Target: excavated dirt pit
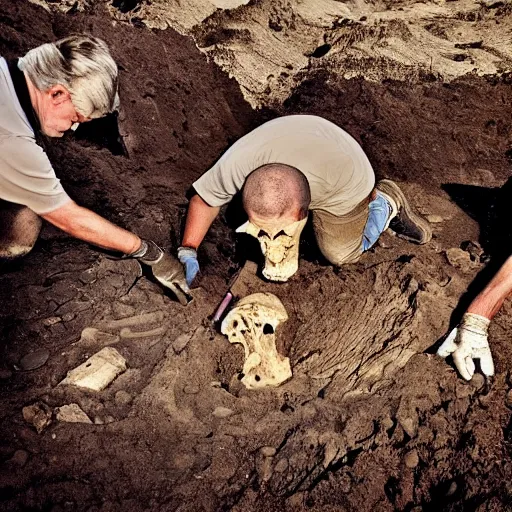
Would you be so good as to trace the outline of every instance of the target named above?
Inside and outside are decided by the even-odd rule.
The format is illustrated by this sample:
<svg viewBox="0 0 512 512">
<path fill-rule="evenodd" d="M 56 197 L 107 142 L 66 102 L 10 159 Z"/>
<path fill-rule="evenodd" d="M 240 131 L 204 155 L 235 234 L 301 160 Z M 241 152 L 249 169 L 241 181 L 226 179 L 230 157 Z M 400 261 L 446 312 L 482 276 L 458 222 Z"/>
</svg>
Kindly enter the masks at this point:
<svg viewBox="0 0 512 512">
<path fill-rule="evenodd" d="M 269 118 L 284 114 L 309 113 L 321 115 L 341 125 L 361 142 L 379 176 L 401 181 L 412 202 L 433 222 L 434 238 L 421 248 L 387 234 L 358 264 L 336 269 L 322 261 L 310 237 L 304 237 L 300 271 L 286 284 L 269 284 L 255 276 L 247 279 L 247 292 L 269 291 L 281 298 L 290 318 L 278 333 L 279 347 L 291 360 L 294 377 L 279 388 L 248 392 L 239 381 L 244 352 L 213 329 L 209 319 L 225 292 L 229 280 L 248 251 L 229 228 L 241 219 L 234 207 L 220 216 L 199 252 L 203 270 L 192 303 L 184 309 L 147 276 L 133 260 L 119 260 L 46 226 L 37 246 L 25 260 L 1 266 L 0 510 L 159 511 L 283 510 L 287 511 L 508 510 L 512 499 L 511 408 L 512 316 L 508 301 L 490 328 L 497 375 L 487 383 L 479 375 L 466 384 L 449 364 L 433 355 L 435 347 L 492 267 L 509 251 L 509 214 L 506 190 L 500 190 L 510 175 L 512 92 L 509 77 L 465 77 L 446 83 L 432 75 L 413 83 L 340 78 L 333 69 L 313 69 L 285 101 L 255 112 L 244 99 L 237 84 L 196 48 L 193 40 L 169 29 L 155 32 L 137 23 L 112 23 L 105 11 L 52 14 L 30 3 L 0 1 L 0 55 L 13 57 L 42 42 L 83 30 L 106 39 L 120 65 L 122 106 L 117 137 L 115 119 L 94 122 L 67 139 L 46 143 L 58 175 L 73 198 L 115 222 L 170 248 L 176 245 L 185 211 L 187 187 L 235 140 Z M 126 358 L 128 369 L 102 392 L 92 392 L 57 386 L 68 371 L 105 346 L 114 347 Z M 49 362 L 37 370 L 15 371 L 22 356 L 41 347 L 50 350 Z M 55 408 L 77 403 L 93 423 L 68 423 L 57 420 Z M 21 408 L 34 404 L 47 412 L 50 423 L 39 433 L 24 419 Z"/>
</svg>

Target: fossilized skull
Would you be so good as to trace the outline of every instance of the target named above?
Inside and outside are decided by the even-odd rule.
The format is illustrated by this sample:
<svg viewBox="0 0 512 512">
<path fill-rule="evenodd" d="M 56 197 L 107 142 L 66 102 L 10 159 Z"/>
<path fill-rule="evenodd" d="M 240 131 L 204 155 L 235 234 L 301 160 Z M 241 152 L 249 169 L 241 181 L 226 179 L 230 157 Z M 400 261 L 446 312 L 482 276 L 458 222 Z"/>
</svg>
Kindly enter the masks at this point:
<svg viewBox="0 0 512 512">
<path fill-rule="evenodd" d="M 231 343 L 241 343 L 245 350 L 245 360 L 243 368 L 243 377 L 241 381 L 248 389 L 256 389 L 268 386 L 277 386 L 289 379 L 292 375 L 289 359 L 280 355 L 277 351 L 276 344 L 276 329 L 280 323 L 287 320 L 288 316 L 282 303 L 275 295 L 268 293 L 254 293 L 240 300 L 236 306 L 227 315 L 221 324 L 221 332 L 226 335 Z"/>
<path fill-rule="evenodd" d="M 246 233 L 258 239 L 260 246 L 265 257 L 265 265 L 262 273 L 268 279 L 274 281 L 286 281 L 298 270 L 299 247 L 300 235 L 307 221 L 307 217 L 282 228 L 270 229 L 262 229 L 249 221 L 245 223 L 236 230 L 238 232 Z"/>
</svg>

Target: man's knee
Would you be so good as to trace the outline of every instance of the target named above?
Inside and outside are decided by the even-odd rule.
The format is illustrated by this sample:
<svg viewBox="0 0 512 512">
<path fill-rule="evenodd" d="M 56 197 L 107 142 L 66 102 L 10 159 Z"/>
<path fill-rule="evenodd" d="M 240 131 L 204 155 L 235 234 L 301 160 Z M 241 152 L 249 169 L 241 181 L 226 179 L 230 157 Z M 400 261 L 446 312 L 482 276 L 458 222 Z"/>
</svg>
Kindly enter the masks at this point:
<svg viewBox="0 0 512 512">
<path fill-rule="evenodd" d="M 10 203 L 4 201 L 0 201 L 0 258 L 8 259 L 12 259 L 24 256 L 33 248 L 39 235 L 42 223 L 40 217 L 27 207 Z"/>
</svg>

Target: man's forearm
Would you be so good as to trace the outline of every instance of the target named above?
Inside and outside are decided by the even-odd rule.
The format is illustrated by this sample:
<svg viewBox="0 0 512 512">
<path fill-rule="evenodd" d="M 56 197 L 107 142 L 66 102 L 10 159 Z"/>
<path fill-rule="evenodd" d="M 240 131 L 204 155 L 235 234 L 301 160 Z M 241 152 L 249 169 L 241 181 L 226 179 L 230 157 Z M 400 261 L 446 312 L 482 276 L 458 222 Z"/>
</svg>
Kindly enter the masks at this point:
<svg viewBox="0 0 512 512">
<path fill-rule="evenodd" d="M 504 301 L 512 292 L 512 255 L 506 261 L 497 273 L 482 292 L 475 298 L 468 308 L 467 312 L 476 314 L 492 319 L 501 307 Z"/>
<path fill-rule="evenodd" d="M 50 213 L 42 215 L 44 219 L 72 236 L 90 243 L 97 246 L 129 254 L 137 250 L 141 244 L 141 239 L 136 235 L 124 229 L 119 227 L 88 209 L 81 207 L 72 201 Z"/>
<path fill-rule="evenodd" d="M 211 207 L 198 195 L 194 195 L 190 201 L 187 216 L 184 234 L 181 246 L 190 247 L 197 249 L 204 238 L 213 221 L 219 213 L 220 209 L 219 207 Z"/>
</svg>

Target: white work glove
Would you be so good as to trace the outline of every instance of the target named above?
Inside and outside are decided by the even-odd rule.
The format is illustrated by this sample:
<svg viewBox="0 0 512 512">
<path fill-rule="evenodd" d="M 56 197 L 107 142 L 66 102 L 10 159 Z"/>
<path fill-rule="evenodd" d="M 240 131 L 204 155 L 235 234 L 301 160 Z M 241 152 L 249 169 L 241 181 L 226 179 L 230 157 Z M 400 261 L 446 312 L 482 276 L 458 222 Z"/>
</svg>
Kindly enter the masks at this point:
<svg viewBox="0 0 512 512">
<path fill-rule="evenodd" d="M 490 323 L 489 319 L 479 315 L 471 313 L 466 313 L 458 327 L 453 329 L 438 350 L 437 354 L 444 358 L 451 354 L 456 367 L 463 378 L 470 381 L 475 371 L 475 366 L 474 359 L 479 359 L 482 372 L 485 376 L 490 376 L 494 375 L 494 365 L 488 341 L 488 327 Z"/>
</svg>

